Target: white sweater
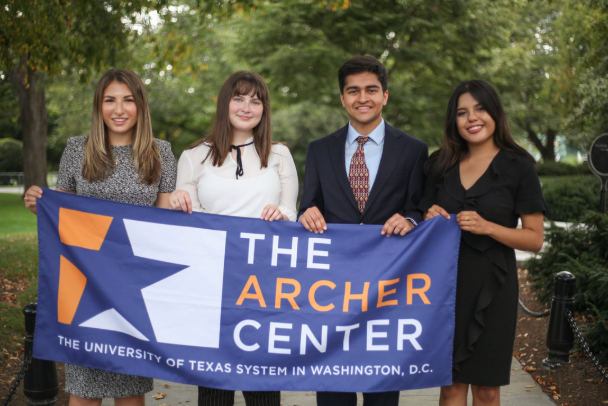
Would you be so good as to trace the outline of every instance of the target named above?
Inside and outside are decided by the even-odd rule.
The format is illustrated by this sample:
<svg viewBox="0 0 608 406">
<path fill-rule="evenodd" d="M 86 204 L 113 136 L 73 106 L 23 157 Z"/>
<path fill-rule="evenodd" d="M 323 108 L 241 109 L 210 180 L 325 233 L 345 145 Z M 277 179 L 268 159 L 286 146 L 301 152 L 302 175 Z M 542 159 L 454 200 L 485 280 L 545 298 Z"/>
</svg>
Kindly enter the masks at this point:
<svg viewBox="0 0 608 406">
<path fill-rule="evenodd" d="M 287 147 L 281 144 L 273 144 L 267 168 L 260 168 L 260 160 L 253 144 L 244 147 L 241 155 L 244 175 L 236 179 L 237 164 L 230 153 L 220 168 L 212 166 L 210 157 L 202 164 L 209 150 L 208 145 L 202 144 L 195 148 L 184 151 L 179 160 L 178 167 L 176 190 L 186 190 L 191 198 L 194 211 L 225 215 L 256 218 L 260 217 L 265 206 L 269 204 L 277 205 L 281 211 L 291 222 L 296 220 L 296 203 L 298 191 L 298 180 L 296 168 L 292 157 Z M 252 142 L 253 137 L 245 142 Z"/>
</svg>

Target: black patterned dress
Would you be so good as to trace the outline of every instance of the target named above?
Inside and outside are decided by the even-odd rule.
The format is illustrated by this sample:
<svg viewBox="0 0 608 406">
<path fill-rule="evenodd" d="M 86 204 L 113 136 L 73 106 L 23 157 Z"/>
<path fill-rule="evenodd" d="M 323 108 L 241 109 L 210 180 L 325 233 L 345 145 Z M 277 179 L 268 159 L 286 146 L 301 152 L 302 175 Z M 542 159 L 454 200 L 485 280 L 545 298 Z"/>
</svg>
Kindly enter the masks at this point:
<svg viewBox="0 0 608 406">
<path fill-rule="evenodd" d="M 148 185 L 138 182 L 139 174 L 130 163 L 131 146 L 111 146 L 113 156 L 117 163 L 113 174 L 106 179 L 92 182 L 88 182 L 81 174 L 86 136 L 80 136 L 69 139 L 61 159 L 58 180 L 55 188 L 67 191 L 72 191 L 80 195 L 139 205 L 153 206 L 157 199 L 159 193 L 168 193 L 174 191 L 176 179 L 176 163 L 169 142 L 156 139 L 162 161 L 162 168 L 161 175 L 156 184 Z M 153 379 L 149 378 L 123 374 L 74 365 L 66 364 L 65 369 L 66 378 L 65 387 L 66 392 L 82 398 L 92 399 L 107 398 L 121 398 L 144 394 L 153 389 Z"/>
<path fill-rule="evenodd" d="M 485 386 L 501 386 L 509 384 L 517 317 L 518 284 L 515 254 L 514 250 L 488 236 L 462 231 L 458 264 L 454 345 L 453 360 L 453 382 Z M 484 173 L 471 188 L 465 189 L 461 184 L 459 163 L 447 171 L 439 181 L 427 179 L 424 196 L 418 207 L 426 212 L 434 203 L 452 214 L 456 214 L 462 211 L 475 211 L 485 219 L 509 228 L 516 228 L 520 215 L 546 212 L 546 206 L 532 160 L 514 152 L 500 150 Z"/>
</svg>

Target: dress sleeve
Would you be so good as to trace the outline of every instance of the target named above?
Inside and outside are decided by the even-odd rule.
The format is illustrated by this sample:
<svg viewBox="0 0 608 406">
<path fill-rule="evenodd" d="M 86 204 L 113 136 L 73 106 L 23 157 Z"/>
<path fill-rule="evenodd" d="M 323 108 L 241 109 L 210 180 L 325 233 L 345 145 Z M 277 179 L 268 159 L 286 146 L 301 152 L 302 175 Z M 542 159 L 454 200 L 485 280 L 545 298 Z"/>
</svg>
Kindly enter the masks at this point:
<svg viewBox="0 0 608 406">
<path fill-rule="evenodd" d="M 436 186 L 431 175 L 427 174 L 425 177 L 425 183 L 423 196 L 418 205 L 418 209 L 424 212 L 428 211 L 428 210 L 436 201 Z"/>
<path fill-rule="evenodd" d="M 78 155 L 76 149 L 76 143 L 74 138 L 69 138 L 66 147 L 64 150 L 60 162 L 58 177 L 56 184 L 56 188 L 66 191 L 75 192 L 76 188 L 75 170 L 81 169 L 82 161 L 78 159 Z"/>
<path fill-rule="evenodd" d="M 202 206 L 199 199 L 197 185 L 193 178 L 194 176 L 194 168 L 191 156 L 193 150 L 185 150 L 178 161 L 177 170 L 176 190 L 183 190 L 189 193 L 192 204 L 193 211 L 202 212 Z M 199 162 L 197 165 L 201 165 Z"/>
<path fill-rule="evenodd" d="M 165 141 L 160 141 L 159 139 L 158 145 L 161 157 L 162 167 L 159 184 L 158 193 L 169 193 L 175 191 L 176 179 L 176 171 L 177 173 L 175 158 L 171 149 L 171 144 Z"/>
<path fill-rule="evenodd" d="M 282 145 L 278 149 L 278 155 L 280 156 L 279 175 L 281 186 L 281 193 L 279 203 L 278 205 L 281 213 L 288 217 L 289 221 L 296 221 L 297 214 L 296 209 L 296 205 L 299 187 L 296 166 L 288 148 Z"/>
<path fill-rule="evenodd" d="M 519 184 L 515 198 L 515 213 L 520 214 L 531 214 L 540 212 L 547 213 L 548 210 L 542 194 L 541 186 L 533 164 L 529 159 L 525 159 L 521 164 L 521 169 L 519 181 Z"/>
</svg>

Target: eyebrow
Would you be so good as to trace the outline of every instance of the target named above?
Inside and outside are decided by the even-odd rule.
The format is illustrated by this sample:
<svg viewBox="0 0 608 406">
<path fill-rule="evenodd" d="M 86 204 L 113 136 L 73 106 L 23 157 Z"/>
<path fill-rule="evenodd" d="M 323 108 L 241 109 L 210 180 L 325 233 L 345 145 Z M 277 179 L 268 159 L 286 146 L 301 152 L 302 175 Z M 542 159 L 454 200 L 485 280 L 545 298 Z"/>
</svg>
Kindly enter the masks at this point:
<svg viewBox="0 0 608 406">
<path fill-rule="evenodd" d="M 462 110 L 466 110 L 466 108 L 464 107 L 459 107 L 458 106 L 457 111 Z M 479 106 L 483 107 L 483 104 L 479 103 L 474 106 L 475 107 L 481 107 Z"/>
<path fill-rule="evenodd" d="M 117 96 L 110 95 L 107 95 L 103 96 L 105 100 L 105 98 L 110 98 L 115 99 L 116 97 Z M 125 95 L 124 98 L 131 97 L 135 97 L 131 94 L 127 95 Z"/>
<path fill-rule="evenodd" d="M 366 89 L 375 88 L 377 89 L 381 87 L 377 85 L 367 85 L 369 86 L 365 86 Z M 346 90 L 358 89 L 361 87 L 355 86 L 348 86 L 350 87 L 346 87 Z"/>
</svg>

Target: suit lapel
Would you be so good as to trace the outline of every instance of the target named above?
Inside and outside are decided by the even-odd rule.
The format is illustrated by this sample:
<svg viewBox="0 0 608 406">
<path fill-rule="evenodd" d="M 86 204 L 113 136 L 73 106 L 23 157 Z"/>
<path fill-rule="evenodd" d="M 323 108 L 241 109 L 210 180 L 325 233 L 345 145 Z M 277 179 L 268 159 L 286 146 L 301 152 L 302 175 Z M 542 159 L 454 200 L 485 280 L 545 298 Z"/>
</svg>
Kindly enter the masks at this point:
<svg viewBox="0 0 608 406">
<path fill-rule="evenodd" d="M 345 146 L 348 128 L 348 126 L 346 126 L 336 132 L 336 134 L 332 137 L 331 144 L 329 147 L 329 152 L 332 166 L 336 177 L 348 200 L 358 212 L 359 210 L 346 173 L 345 162 Z"/>
<path fill-rule="evenodd" d="M 382 189 L 386 183 L 397 164 L 402 153 L 402 150 L 405 144 L 405 137 L 399 135 L 395 129 L 389 125 L 385 123 L 385 134 L 383 150 L 381 160 L 378 171 L 364 210 L 363 215 L 365 215 L 379 195 Z"/>
</svg>

